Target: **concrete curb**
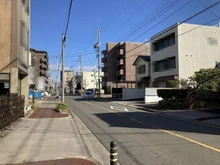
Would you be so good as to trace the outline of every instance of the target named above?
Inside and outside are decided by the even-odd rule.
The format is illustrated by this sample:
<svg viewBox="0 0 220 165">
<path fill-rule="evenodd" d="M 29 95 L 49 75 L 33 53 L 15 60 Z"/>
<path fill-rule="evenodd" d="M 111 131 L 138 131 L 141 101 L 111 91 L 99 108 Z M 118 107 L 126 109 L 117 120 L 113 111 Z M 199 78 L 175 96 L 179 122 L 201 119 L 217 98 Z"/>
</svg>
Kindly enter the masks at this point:
<svg viewBox="0 0 220 165">
<path fill-rule="evenodd" d="M 96 140 L 97 142 L 98 143 L 108 152 L 107 150 L 101 143 L 93 134 L 88 128 L 75 113 L 69 108 L 68 107 L 69 113 L 72 119 L 76 118 L 78 121 L 79 123 L 80 121 L 80 125 L 83 125 L 92 136 L 89 138 L 93 138 L 94 139 L 90 141 L 92 141 Z M 88 147 L 91 151 L 92 153 L 94 158 L 89 159 L 94 162 L 96 165 L 103 165 L 107 164 L 105 165 L 109 164 L 110 160 L 108 163 L 101 162 L 96 159 L 101 156 L 99 155 L 97 155 L 95 151 L 97 151 L 91 147 L 89 143 L 86 143 Z M 103 161 L 107 159 L 102 159 Z M 83 140 L 87 141 L 86 139 Z"/>
</svg>

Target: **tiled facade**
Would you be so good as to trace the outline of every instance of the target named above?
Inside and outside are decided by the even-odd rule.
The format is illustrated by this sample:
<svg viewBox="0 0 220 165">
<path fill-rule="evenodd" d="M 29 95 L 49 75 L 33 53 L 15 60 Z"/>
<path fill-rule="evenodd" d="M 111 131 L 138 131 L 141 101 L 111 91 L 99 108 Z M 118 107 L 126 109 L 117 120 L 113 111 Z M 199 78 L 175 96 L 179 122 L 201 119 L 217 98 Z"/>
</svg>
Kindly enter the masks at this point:
<svg viewBox="0 0 220 165">
<path fill-rule="evenodd" d="M 150 55 L 150 46 L 151 45 L 147 44 L 132 42 L 121 42 L 119 43 L 107 43 L 106 45 L 106 49 L 102 51 L 103 56 L 102 61 L 103 65 L 102 70 L 104 73 L 102 80 L 102 83 L 103 89 L 108 88 L 118 87 L 118 88 L 122 87 L 123 88 L 135 88 L 136 81 L 135 72 L 135 67 L 133 64 L 138 55 Z"/>
<path fill-rule="evenodd" d="M 64 70 L 64 92 L 67 93 L 73 93 L 75 84 L 75 79 L 74 75 L 73 70 Z M 60 73 L 61 76 L 59 77 L 61 78 L 60 81 L 61 83 L 62 81 L 62 70 Z"/>
<path fill-rule="evenodd" d="M 29 14 L 30 6 L 29 0 L 0 0 L 0 21 L 1 19 L 0 28 L 0 62 L 1 60 L 0 67 L 0 87 L 1 95 L 7 94 L 14 95 L 25 95 L 25 104 L 27 104 L 28 96 L 28 74 L 29 40 L 30 18 L 30 12 Z"/>
<path fill-rule="evenodd" d="M 31 58 L 31 65 L 30 69 L 32 66 L 34 70 L 34 74 L 33 72 L 29 74 L 33 74 L 33 82 L 35 85 L 37 90 L 46 91 L 50 90 L 49 89 L 49 83 L 48 79 L 49 75 L 48 71 L 49 62 L 48 55 L 46 51 L 31 49 L 30 48 Z M 45 80 L 42 80 L 43 79 Z"/>
</svg>

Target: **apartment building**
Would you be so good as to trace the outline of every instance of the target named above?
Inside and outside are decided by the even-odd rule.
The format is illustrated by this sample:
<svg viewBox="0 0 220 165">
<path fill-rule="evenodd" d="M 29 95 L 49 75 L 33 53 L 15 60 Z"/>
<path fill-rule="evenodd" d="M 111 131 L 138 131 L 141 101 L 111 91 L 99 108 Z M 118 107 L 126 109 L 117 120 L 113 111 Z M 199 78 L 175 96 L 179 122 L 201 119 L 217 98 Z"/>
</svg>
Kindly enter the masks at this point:
<svg viewBox="0 0 220 165">
<path fill-rule="evenodd" d="M 67 93 L 73 93 L 74 88 L 75 84 L 75 79 L 74 75 L 73 70 L 64 70 L 64 92 Z M 62 82 L 62 72 L 61 70 L 60 75 L 61 75 L 60 78 L 60 82 Z"/>
<path fill-rule="evenodd" d="M 187 79 L 194 74 L 195 71 L 199 71 L 201 68 L 213 68 L 219 63 L 220 59 L 220 26 L 206 26 L 191 24 L 184 23 L 180 24 L 178 23 L 172 26 L 151 37 L 151 85 L 155 87 L 166 87 L 168 80 L 177 80 L 182 78 Z"/>
<path fill-rule="evenodd" d="M 77 72 L 76 75 L 76 83 L 80 83 L 82 86 L 82 88 L 87 89 L 92 89 L 96 88 L 97 89 L 99 88 L 98 83 L 98 72 L 96 71 L 88 71 L 86 72 L 81 72 L 83 73 Z M 100 89 L 102 89 L 102 85 L 101 81 L 103 74 L 103 72 L 100 72 Z"/>
<path fill-rule="evenodd" d="M 135 67 L 133 64 L 136 59 L 138 55 L 150 55 L 150 45 L 146 43 L 146 44 L 135 42 L 121 42 L 119 43 L 107 43 L 106 45 L 106 49 L 102 51 L 103 56 L 102 61 L 103 65 L 102 70 L 104 73 L 102 80 L 103 89 L 116 88 L 135 88 L 136 81 L 135 72 Z"/>
<path fill-rule="evenodd" d="M 30 7 L 29 0 L 0 0 L 0 21 L 1 19 L 0 28 L 0 86 L 0 94 L 3 95 L 7 94 L 14 95 L 25 95 L 25 105 L 28 101 L 28 73 L 29 43 L 30 15 L 29 10 L 30 12 Z"/>
<path fill-rule="evenodd" d="M 136 59 L 134 63 L 133 64 L 136 68 L 136 88 L 142 88 L 149 87 L 150 85 L 150 56 L 147 56 L 139 55 Z"/>
<path fill-rule="evenodd" d="M 47 52 L 42 50 L 36 50 L 32 48 L 30 49 L 31 57 L 31 64 L 30 69 L 33 70 L 30 74 L 30 87 L 31 89 L 31 84 L 34 84 L 36 90 L 44 91 L 48 91 L 49 89 L 49 79 L 48 81 L 49 75 L 49 60 Z M 32 76 L 32 80 L 31 78 Z"/>
</svg>

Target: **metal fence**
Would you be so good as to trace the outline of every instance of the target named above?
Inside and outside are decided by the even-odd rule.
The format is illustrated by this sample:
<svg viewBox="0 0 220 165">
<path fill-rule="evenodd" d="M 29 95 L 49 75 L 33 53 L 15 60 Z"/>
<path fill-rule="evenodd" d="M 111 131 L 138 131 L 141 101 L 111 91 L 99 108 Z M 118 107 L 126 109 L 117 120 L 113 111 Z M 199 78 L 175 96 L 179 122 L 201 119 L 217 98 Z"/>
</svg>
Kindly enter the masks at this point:
<svg viewBox="0 0 220 165">
<path fill-rule="evenodd" d="M 4 136 L 4 134 L 5 130 L 10 129 L 11 129 L 11 123 L 22 117 L 24 117 L 24 105 L 25 97 L 23 96 L 14 96 L 6 97 L 8 96 L 3 96 L 1 97 L 0 98 L 0 128 L 2 131 L 2 136 Z"/>
</svg>

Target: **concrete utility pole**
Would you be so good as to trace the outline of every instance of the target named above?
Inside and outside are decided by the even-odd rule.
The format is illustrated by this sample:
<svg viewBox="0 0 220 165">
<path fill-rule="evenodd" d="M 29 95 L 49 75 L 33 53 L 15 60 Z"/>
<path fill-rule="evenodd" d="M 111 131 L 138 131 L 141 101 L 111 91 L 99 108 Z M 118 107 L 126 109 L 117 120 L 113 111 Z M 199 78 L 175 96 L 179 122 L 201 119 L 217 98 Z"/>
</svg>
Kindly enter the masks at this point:
<svg viewBox="0 0 220 165">
<path fill-rule="evenodd" d="M 57 73 L 56 79 L 55 82 L 55 92 L 57 96 L 58 92 L 57 94 L 58 89 L 58 57 L 60 56 L 57 55 L 55 56 L 56 60 L 56 70 L 55 70 Z"/>
<path fill-rule="evenodd" d="M 94 46 L 95 49 L 96 47 L 98 62 L 98 99 L 100 99 L 100 67 L 101 69 L 100 64 L 100 43 L 101 45 L 100 38 L 100 29 L 98 26 L 97 35 L 98 41 Z"/>
<path fill-rule="evenodd" d="M 65 99 L 64 101 L 64 85 L 65 87 L 64 80 L 64 53 L 65 41 L 65 37 L 63 33 L 62 36 L 62 101 L 60 101 L 64 103 Z"/>
<path fill-rule="evenodd" d="M 82 55 L 79 56 L 80 68 L 80 77 L 81 87 L 80 94 L 82 95 L 83 82 L 82 79 Z"/>
</svg>

